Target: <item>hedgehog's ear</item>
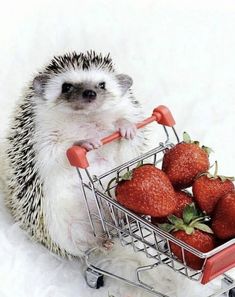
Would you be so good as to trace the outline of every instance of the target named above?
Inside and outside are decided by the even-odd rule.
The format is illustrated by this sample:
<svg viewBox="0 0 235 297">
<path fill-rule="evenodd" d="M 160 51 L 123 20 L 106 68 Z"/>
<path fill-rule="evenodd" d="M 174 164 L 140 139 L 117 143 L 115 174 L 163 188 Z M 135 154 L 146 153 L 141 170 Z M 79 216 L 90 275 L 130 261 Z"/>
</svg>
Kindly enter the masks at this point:
<svg viewBox="0 0 235 297">
<path fill-rule="evenodd" d="M 46 82 L 47 82 L 49 78 L 48 75 L 41 74 L 37 76 L 33 79 L 33 87 L 35 91 L 36 94 L 41 96 L 42 95 L 43 95 L 45 88 Z"/>
<path fill-rule="evenodd" d="M 133 82 L 132 78 L 129 76 L 125 74 L 119 74 L 117 75 L 116 76 L 116 77 L 120 86 L 122 91 L 122 95 L 124 95 L 131 86 L 132 86 Z"/>
</svg>

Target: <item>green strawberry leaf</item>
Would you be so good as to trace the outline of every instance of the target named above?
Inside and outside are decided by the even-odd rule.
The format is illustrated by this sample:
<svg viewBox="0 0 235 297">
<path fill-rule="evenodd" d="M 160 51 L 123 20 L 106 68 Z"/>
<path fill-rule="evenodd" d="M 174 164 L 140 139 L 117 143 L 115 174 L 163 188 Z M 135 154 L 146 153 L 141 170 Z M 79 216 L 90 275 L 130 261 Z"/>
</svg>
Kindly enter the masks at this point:
<svg viewBox="0 0 235 297">
<path fill-rule="evenodd" d="M 220 178 L 222 182 L 225 182 L 227 180 L 234 181 L 235 179 L 234 177 L 230 177 L 219 175 L 218 174 L 218 178 Z"/>
<path fill-rule="evenodd" d="M 198 141 L 193 141 L 193 145 L 194 144 L 198 146 L 200 146 L 200 142 Z"/>
<path fill-rule="evenodd" d="M 202 172 L 204 173 L 199 173 L 196 175 L 195 180 L 203 176 L 207 176 L 209 178 L 211 174 L 208 172 Z"/>
<path fill-rule="evenodd" d="M 186 206 L 183 213 L 183 219 L 179 218 L 174 215 L 171 215 L 167 217 L 170 223 L 158 224 L 158 226 L 162 229 L 167 232 L 177 231 L 180 230 L 185 231 L 186 234 L 191 235 L 195 230 L 195 228 L 208 233 L 213 233 L 213 232 L 210 227 L 203 223 L 201 222 L 205 222 L 208 221 L 209 216 L 207 216 L 203 213 L 198 211 L 195 205 L 195 203 L 191 203 L 191 204 Z"/>
<path fill-rule="evenodd" d="M 212 149 L 203 145 L 202 148 L 207 154 L 208 155 L 210 155 L 210 153 L 214 152 Z"/>
<path fill-rule="evenodd" d="M 179 225 L 183 225 L 184 223 L 182 219 L 175 216 L 175 215 L 171 215 L 166 218 L 171 222 L 171 223 L 177 227 Z"/>
<path fill-rule="evenodd" d="M 183 141 L 186 143 L 191 143 L 191 139 L 188 133 L 187 132 L 183 132 Z"/>
<path fill-rule="evenodd" d="M 214 233 L 212 229 L 207 225 L 199 222 L 197 222 L 192 226 L 195 228 L 204 232 L 212 234 Z"/>
<path fill-rule="evenodd" d="M 162 223 L 164 224 L 158 224 L 158 227 L 165 231 L 170 233 L 170 232 L 174 230 L 175 228 L 172 224 L 166 223 Z"/>
<path fill-rule="evenodd" d="M 132 178 L 132 174 L 133 176 L 132 171 L 129 171 L 127 172 L 123 175 L 120 177 L 121 182 L 123 179 L 124 181 L 127 180 L 131 180 Z"/>
<path fill-rule="evenodd" d="M 183 213 L 183 220 L 185 224 L 189 224 L 192 220 L 198 217 L 198 212 L 194 203 L 192 203 L 190 204 L 185 206 Z"/>
<path fill-rule="evenodd" d="M 138 168 L 144 165 L 141 161 L 139 161 L 136 166 L 135 168 Z"/>
</svg>

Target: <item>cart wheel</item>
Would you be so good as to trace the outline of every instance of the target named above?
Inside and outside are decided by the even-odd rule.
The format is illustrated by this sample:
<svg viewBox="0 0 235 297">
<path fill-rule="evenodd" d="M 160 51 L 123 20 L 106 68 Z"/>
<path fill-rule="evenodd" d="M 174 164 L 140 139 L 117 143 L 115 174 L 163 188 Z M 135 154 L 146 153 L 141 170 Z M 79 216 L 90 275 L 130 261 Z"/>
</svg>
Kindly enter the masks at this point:
<svg viewBox="0 0 235 297">
<path fill-rule="evenodd" d="M 229 295 L 227 296 L 231 297 L 235 297 L 235 288 L 233 288 L 229 291 Z"/>
<path fill-rule="evenodd" d="M 103 275 L 91 269 L 92 268 L 87 268 L 86 272 L 85 273 L 85 278 L 87 283 L 89 287 L 93 288 L 98 289 L 104 285 Z"/>
</svg>

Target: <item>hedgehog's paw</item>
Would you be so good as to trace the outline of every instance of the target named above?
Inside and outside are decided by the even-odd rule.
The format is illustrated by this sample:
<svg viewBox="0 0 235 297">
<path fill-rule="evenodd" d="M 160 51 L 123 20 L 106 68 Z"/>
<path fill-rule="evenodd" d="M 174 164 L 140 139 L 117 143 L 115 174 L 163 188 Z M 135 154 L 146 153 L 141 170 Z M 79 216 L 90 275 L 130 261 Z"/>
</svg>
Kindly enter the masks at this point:
<svg viewBox="0 0 235 297">
<path fill-rule="evenodd" d="M 132 139 L 136 136 L 137 132 L 137 128 L 136 125 L 125 119 L 121 119 L 117 121 L 116 122 L 116 127 L 119 131 L 122 137 L 126 138 L 127 139 Z"/>
<path fill-rule="evenodd" d="M 99 147 L 103 145 L 102 144 L 101 140 L 98 138 L 89 138 L 91 139 L 87 139 L 76 142 L 75 143 L 74 145 L 78 145 L 84 148 L 88 151 L 99 148 Z"/>
</svg>

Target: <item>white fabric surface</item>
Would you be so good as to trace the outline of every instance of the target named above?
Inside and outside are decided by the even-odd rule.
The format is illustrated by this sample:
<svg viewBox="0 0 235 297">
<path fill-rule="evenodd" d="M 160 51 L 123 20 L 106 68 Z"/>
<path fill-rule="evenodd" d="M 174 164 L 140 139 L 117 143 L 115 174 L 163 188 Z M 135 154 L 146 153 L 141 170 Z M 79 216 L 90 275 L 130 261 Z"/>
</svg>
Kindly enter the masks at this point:
<svg viewBox="0 0 235 297">
<path fill-rule="evenodd" d="M 214 149 L 215 153 L 213 159 L 218 159 L 221 173 L 227 175 L 234 175 L 235 87 L 235 5 L 234 1 L 215 1 L 124 0 L 106 0 L 24 1 L 1 1 L 0 24 L 0 80 L 1 84 L 0 103 L 0 138 L 4 137 L 12 109 L 23 88 L 32 75 L 54 55 L 70 50 L 83 51 L 92 49 L 106 53 L 110 52 L 119 71 L 127 73 L 133 77 L 135 94 L 142 104 L 147 115 L 156 105 L 163 104 L 169 106 L 175 117 L 179 134 L 186 130 L 193 136 Z M 8 214 L 1 199 L 0 214 L 0 297 L 42 297 L 109 296 L 148 296 L 141 291 L 123 287 L 122 284 L 108 280 L 105 287 L 99 290 L 91 290 L 86 285 L 78 263 L 63 261 L 52 256 L 40 245 L 32 243 Z M 159 272 L 156 282 L 160 290 L 171 290 L 175 288 L 175 297 L 189 297 L 208 296 L 211 288 L 200 286 L 185 280 L 171 272 Z M 115 248 L 112 265 L 125 265 L 117 259 L 123 251 Z M 212 284 L 212 291 L 217 287 L 218 281 Z M 127 260 L 128 266 L 132 260 Z"/>
</svg>

